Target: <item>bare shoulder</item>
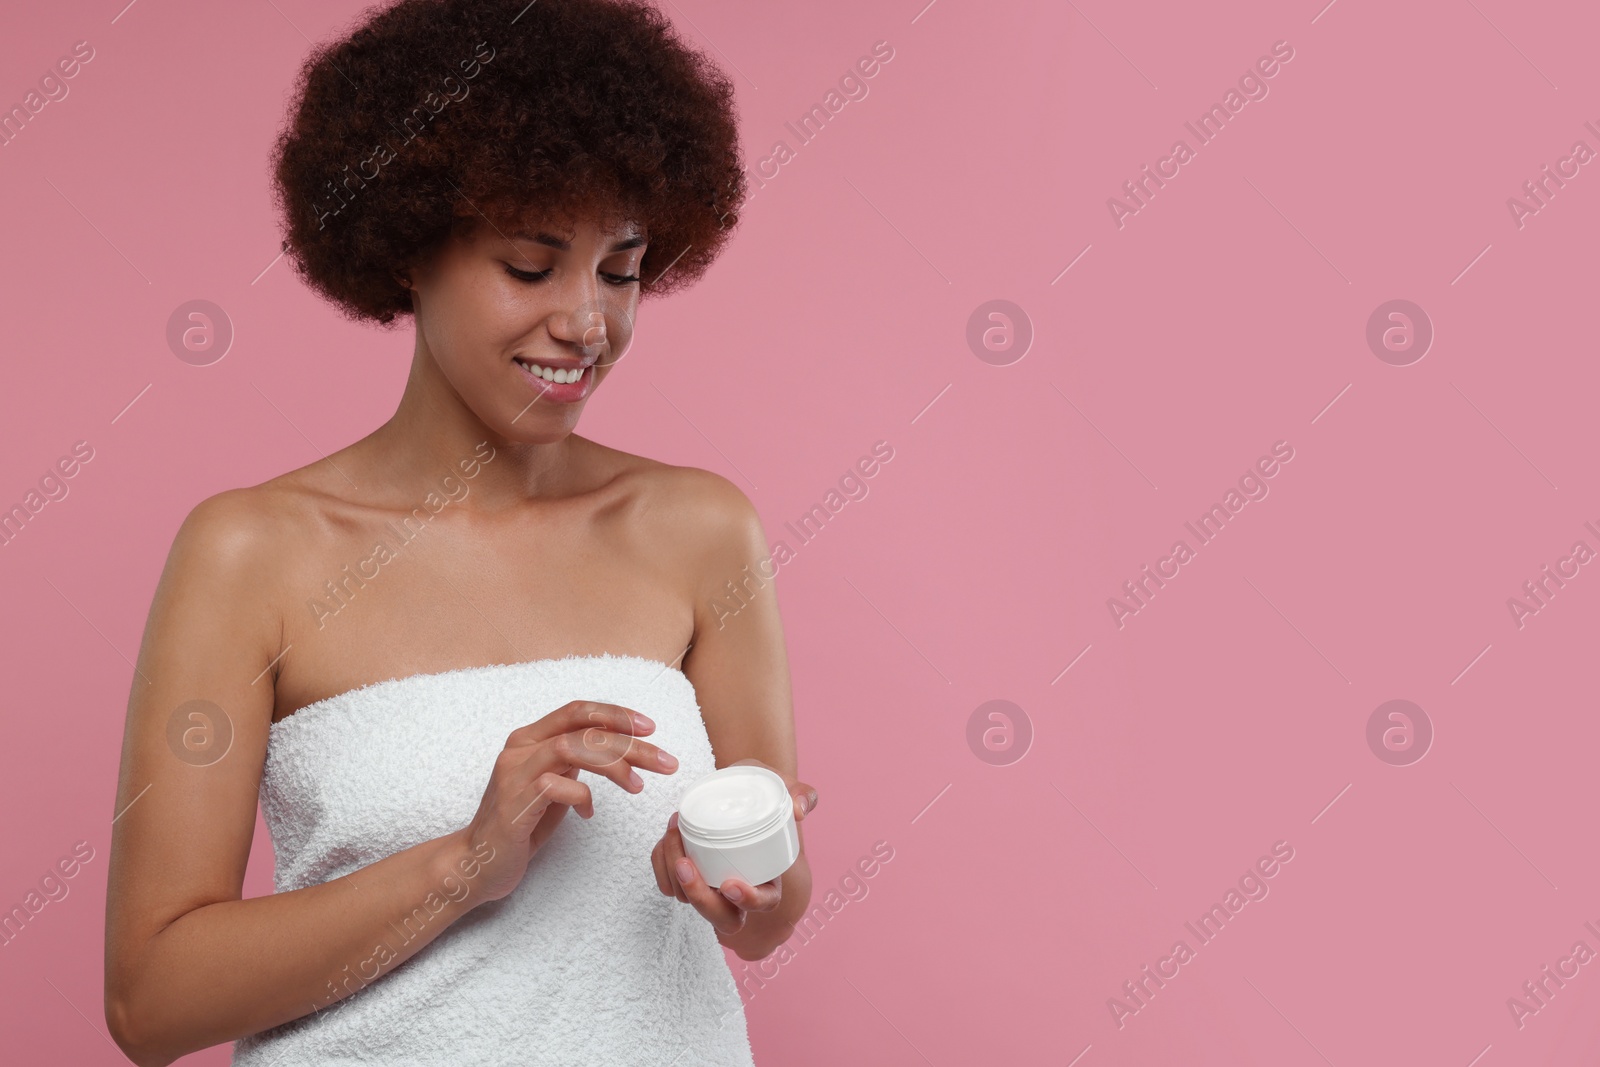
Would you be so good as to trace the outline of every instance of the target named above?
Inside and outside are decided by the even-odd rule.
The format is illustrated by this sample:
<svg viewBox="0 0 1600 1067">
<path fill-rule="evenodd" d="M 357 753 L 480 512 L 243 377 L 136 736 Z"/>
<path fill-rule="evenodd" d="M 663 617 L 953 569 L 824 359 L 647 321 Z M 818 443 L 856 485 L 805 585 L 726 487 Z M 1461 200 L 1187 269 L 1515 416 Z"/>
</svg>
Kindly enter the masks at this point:
<svg viewBox="0 0 1600 1067">
<path fill-rule="evenodd" d="M 178 562 L 223 570 L 245 570 L 261 564 L 263 556 L 270 553 L 273 522 L 273 510 L 259 487 L 226 490 L 203 499 L 190 510 L 173 539 L 172 558 Z"/>
<path fill-rule="evenodd" d="M 757 509 L 739 486 L 721 474 L 691 466 L 681 466 L 607 449 L 617 472 L 610 485 L 617 508 L 625 514 L 630 539 L 636 539 L 641 550 L 685 575 L 697 589 L 708 580 L 719 586 L 725 575 L 766 556 L 765 536 Z"/>
<path fill-rule="evenodd" d="M 174 549 L 196 554 L 218 567 L 260 567 L 284 552 L 286 535 L 303 524 L 316 509 L 304 489 L 285 477 L 253 486 L 225 490 L 205 498 L 191 509 L 174 539 Z"/>
<path fill-rule="evenodd" d="M 237 609 L 261 619 L 279 619 L 281 610 L 280 592 L 291 580 L 296 567 L 306 567 L 317 532 L 328 525 L 328 509 L 317 493 L 295 479 L 291 473 L 257 485 L 225 490 L 204 498 L 191 509 L 174 535 L 161 585 L 223 598 Z"/>
<path fill-rule="evenodd" d="M 725 544 L 731 539 L 738 543 L 748 538 L 753 529 L 759 535 L 760 523 L 756 508 L 737 484 L 722 475 L 698 467 L 674 465 L 643 457 L 629 455 L 627 464 L 618 481 L 637 502 L 653 536 L 670 536 L 687 544 Z"/>
</svg>

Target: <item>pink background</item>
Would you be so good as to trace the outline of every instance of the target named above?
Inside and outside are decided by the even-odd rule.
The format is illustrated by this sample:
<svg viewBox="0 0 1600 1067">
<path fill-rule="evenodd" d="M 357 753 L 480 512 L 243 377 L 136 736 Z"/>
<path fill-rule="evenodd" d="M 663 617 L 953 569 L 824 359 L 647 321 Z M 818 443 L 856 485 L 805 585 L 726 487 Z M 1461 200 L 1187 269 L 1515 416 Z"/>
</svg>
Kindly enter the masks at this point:
<svg viewBox="0 0 1600 1067">
<path fill-rule="evenodd" d="M 1587 566 L 1519 630 L 1506 602 L 1600 523 L 1594 440 L 1593 246 L 1600 182 L 1589 165 L 1519 229 L 1505 202 L 1600 122 L 1595 13 L 1576 3 L 1266 3 L 1119 5 L 1104 1 L 769 4 L 682 0 L 665 8 L 691 41 L 717 49 L 737 83 L 751 167 L 782 138 L 796 154 L 760 189 L 727 256 L 695 290 L 645 308 L 632 356 L 589 407 L 581 432 L 614 446 L 732 477 L 798 554 L 779 578 L 794 674 L 802 774 L 822 795 L 806 834 L 819 899 L 881 840 L 895 856 L 748 1001 L 760 1064 L 1582 1064 L 1600 1049 L 1600 964 L 1590 963 L 1519 1029 L 1506 1002 L 1600 926 L 1600 862 L 1594 843 L 1596 566 Z M 17 100 L 80 39 L 96 56 L 0 155 L 7 387 L 0 399 L 0 502 L 9 508 L 79 439 L 96 455 L 0 556 L 7 629 L 0 902 L 8 910 L 79 839 L 97 856 L 0 956 L 0 1012 L 11 1062 L 120 1063 L 100 1011 L 105 862 L 130 664 L 170 538 L 190 506 L 223 488 L 257 483 L 361 437 L 390 414 L 401 390 L 412 337 L 344 323 L 280 263 L 264 160 L 307 42 L 338 34 L 360 7 L 326 0 L 218 5 L 197 0 L 70 0 L 6 12 L 0 43 L 0 103 Z M 1120 629 L 1106 605 L 1280 439 L 1295 449 L 1270 486 Z M 1176 139 L 1279 39 L 1295 57 L 1120 230 L 1105 203 Z M 208 368 L 180 363 L 163 336 L 172 309 L 199 297 L 223 306 L 237 331 L 231 352 Z M 1364 338 L 1373 309 L 1397 297 L 1420 304 L 1437 331 L 1430 351 L 1409 367 L 1380 362 Z M 1036 332 L 1026 357 L 1005 367 L 980 361 L 965 342 L 968 315 L 991 298 L 1020 304 Z M 1419 704 L 1436 734 L 1424 760 L 1390 766 L 1367 745 L 1367 719 L 1391 698 Z M 809 546 L 782 532 L 880 439 L 895 457 Z M 1020 705 L 1034 734 L 1025 758 L 997 767 L 968 747 L 968 719 L 993 698 Z M 881 39 L 895 55 L 810 145 L 786 129 Z M 1295 854 L 1208 946 L 1185 930 L 1279 840 Z M 1182 938 L 1195 956 L 1120 1028 L 1106 1002 Z M 270 845 L 261 831 L 246 893 L 270 891 Z M 184 1062 L 225 1064 L 225 1045 Z"/>
</svg>

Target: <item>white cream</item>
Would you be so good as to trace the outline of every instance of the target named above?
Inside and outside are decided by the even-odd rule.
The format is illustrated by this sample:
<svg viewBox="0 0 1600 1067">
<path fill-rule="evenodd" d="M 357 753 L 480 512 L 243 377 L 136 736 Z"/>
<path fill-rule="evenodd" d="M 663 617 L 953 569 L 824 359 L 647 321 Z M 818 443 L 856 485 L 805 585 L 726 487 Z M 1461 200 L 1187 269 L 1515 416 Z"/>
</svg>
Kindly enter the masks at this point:
<svg viewBox="0 0 1600 1067">
<path fill-rule="evenodd" d="M 792 798 L 782 777 L 768 769 L 751 765 L 736 765 L 715 770 L 692 783 L 680 798 L 678 827 L 687 853 L 709 886 L 718 887 L 728 878 L 737 877 L 754 886 L 773 880 L 786 871 L 799 856 L 799 840 Z"/>
</svg>

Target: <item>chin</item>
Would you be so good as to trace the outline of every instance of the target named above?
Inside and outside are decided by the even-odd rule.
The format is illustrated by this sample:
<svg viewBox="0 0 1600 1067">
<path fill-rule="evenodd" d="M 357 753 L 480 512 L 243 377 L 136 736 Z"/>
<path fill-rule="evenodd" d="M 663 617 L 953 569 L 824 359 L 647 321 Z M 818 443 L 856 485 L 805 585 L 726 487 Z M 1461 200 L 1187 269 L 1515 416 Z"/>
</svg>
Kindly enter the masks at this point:
<svg viewBox="0 0 1600 1067">
<path fill-rule="evenodd" d="M 569 411 L 557 411 L 550 409 L 540 412 L 537 404 L 519 415 L 515 410 L 504 416 L 501 431 L 508 440 L 526 444 L 548 444 L 557 442 L 576 431 L 582 407 Z"/>
</svg>

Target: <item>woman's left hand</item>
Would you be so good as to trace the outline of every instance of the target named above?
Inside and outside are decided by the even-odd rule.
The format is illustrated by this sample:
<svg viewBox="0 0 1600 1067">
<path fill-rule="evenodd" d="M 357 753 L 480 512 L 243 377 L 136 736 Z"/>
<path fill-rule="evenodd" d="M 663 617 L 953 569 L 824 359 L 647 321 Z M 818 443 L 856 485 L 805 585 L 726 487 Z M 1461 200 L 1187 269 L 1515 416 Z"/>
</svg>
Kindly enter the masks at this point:
<svg viewBox="0 0 1600 1067">
<path fill-rule="evenodd" d="M 736 878 L 726 879 L 718 889 L 709 886 L 686 853 L 678 826 L 678 816 L 675 811 L 669 819 L 666 831 L 652 851 L 652 863 L 659 889 L 663 894 L 693 905 L 721 936 L 730 936 L 743 928 L 748 913 L 772 911 L 782 898 L 782 876 L 757 886 Z M 795 807 L 795 817 L 798 822 L 817 805 L 817 794 L 813 786 L 784 777 Z M 730 765 L 756 765 L 780 773 L 757 759 L 742 759 Z"/>
</svg>

